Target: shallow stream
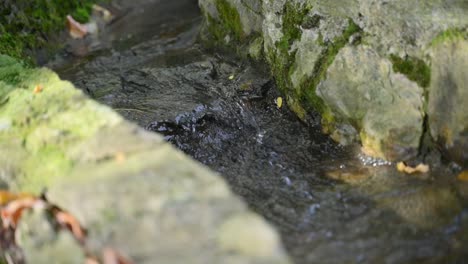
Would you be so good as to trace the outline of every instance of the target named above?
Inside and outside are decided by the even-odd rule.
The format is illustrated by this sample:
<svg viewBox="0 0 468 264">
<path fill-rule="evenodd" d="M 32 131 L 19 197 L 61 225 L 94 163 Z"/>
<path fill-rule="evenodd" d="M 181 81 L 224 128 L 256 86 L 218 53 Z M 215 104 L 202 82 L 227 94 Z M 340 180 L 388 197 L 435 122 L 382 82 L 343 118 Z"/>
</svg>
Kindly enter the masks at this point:
<svg viewBox="0 0 468 264">
<path fill-rule="evenodd" d="M 394 164 L 368 158 L 360 154 L 358 146 L 341 147 L 322 134 L 318 115 L 309 115 L 306 122 L 301 121 L 283 105 L 280 109 L 274 101 L 281 96 L 265 68 L 228 56 L 205 51 L 196 41 L 202 19 L 195 0 L 174 0 L 132 1 L 114 1 L 114 9 L 119 11 L 119 17 L 101 30 L 100 34 L 81 40 L 70 40 L 66 49 L 46 64 L 95 99 L 110 106 L 126 118 L 148 129 L 162 134 L 177 147 L 222 175 L 229 183 L 233 191 L 242 196 L 252 209 L 259 213 L 276 226 L 291 257 L 297 263 L 468 263 L 468 185 L 456 181 L 453 170 L 445 166 L 432 165 L 430 174 L 415 176 L 405 175 L 397 172 Z"/>
</svg>

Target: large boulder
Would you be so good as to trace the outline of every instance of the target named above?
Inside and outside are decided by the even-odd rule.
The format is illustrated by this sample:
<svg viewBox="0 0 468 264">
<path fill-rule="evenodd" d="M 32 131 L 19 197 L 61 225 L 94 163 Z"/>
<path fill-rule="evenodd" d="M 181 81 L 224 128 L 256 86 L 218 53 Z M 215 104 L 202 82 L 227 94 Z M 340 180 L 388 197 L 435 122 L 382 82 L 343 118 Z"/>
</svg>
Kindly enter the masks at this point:
<svg viewBox="0 0 468 264">
<path fill-rule="evenodd" d="M 366 153 L 389 160 L 407 160 L 416 156 L 421 149 L 422 138 L 429 134 L 436 139 L 449 158 L 461 164 L 467 163 L 466 152 L 462 150 L 466 143 L 466 128 L 468 123 L 463 106 L 467 104 L 466 87 L 463 73 L 466 63 L 466 32 L 468 28 L 468 5 L 466 1 L 452 1 L 449 5 L 444 1 L 435 0 L 420 2 L 399 0 L 395 1 L 354 0 L 337 1 L 315 0 L 266 0 L 262 1 L 200 0 L 200 5 L 206 17 L 205 32 L 212 32 L 221 45 L 240 46 L 257 44 L 263 40 L 262 58 L 269 65 L 273 76 L 284 94 L 289 107 L 302 119 L 311 108 L 321 112 L 324 131 L 343 144 L 360 140 Z M 440 132 L 443 119 L 450 131 Z M 445 109 L 457 109 L 457 111 L 437 110 L 434 103 Z M 448 100 L 445 95 L 449 93 L 453 100 Z M 252 49 L 240 49 L 242 54 Z M 441 92 L 446 85 L 453 87 Z M 223 14 L 224 10 L 229 10 L 229 16 Z M 209 39 L 210 34 L 204 34 L 204 39 Z M 456 40 L 447 36 L 457 35 Z"/>
<path fill-rule="evenodd" d="M 70 83 L 59 79 L 55 73 L 46 69 L 27 69 L 9 57 L 0 55 L 0 166 L 1 186 L 16 191 L 38 193 L 46 188 L 49 200 L 77 217 L 88 231 L 87 249 L 92 252 L 99 252 L 106 247 L 113 247 L 137 263 L 289 263 L 275 230 L 260 217 L 250 211 L 242 200 L 233 194 L 220 176 L 195 162 L 164 141 L 162 136 L 147 131 L 125 120 L 109 108 L 92 101 Z M 55 259 L 61 263 L 81 263 L 82 256 L 75 241 L 65 234 L 55 234 L 55 228 L 50 227 L 40 214 L 22 220 L 18 230 L 20 240 L 18 245 L 26 251 L 25 256 L 31 263 L 50 263 L 50 259 Z"/>
</svg>

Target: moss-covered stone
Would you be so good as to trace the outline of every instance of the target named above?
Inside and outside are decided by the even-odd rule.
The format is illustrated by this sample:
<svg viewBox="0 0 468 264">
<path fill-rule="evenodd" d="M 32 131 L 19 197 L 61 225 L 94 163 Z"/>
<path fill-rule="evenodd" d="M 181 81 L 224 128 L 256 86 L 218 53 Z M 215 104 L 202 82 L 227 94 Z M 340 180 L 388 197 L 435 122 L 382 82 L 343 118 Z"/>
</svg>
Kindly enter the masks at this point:
<svg viewBox="0 0 468 264">
<path fill-rule="evenodd" d="M 422 60 L 417 58 L 411 57 L 400 58 L 400 57 L 395 55 L 391 55 L 390 58 L 393 64 L 393 71 L 401 73 L 405 75 L 411 80 L 415 82 L 419 85 L 424 88 L 428 87 L 430 83 L 431 74 L 431 70 L 429 66 Z"/>
<path fill-rule="evenodd" d="M 54 47 L 49 41 L 51 34 L 56 34 L 65 27 L 66 19 L 66 15 L 70 14 L 76 19 L 81 22 L 87 21 L 93 4 L 97 0 L 67 0 L 63 1 L 55 0 L 4 0 L 0 6 L 0 54 L 5 54 L 16 58 L 25 59 L 29 62 L 34 61 L 29 56 L 29 51 L 42 48 L 50 49 Z"/>
<path fill-rule="evenodd" d="M 226 33 L 230 33 L 235 39 L 239 40 L 243 38 L 244 34 L 241 21 L 239 15 L 238 11 L 226 0 L 216 0 L 215 3 L 217 9 L 219 13 L 219 17 L 221 21 L 223 27 Z"/>
<path fill-rule="evenodd" d="M 295 55 L 295 51 L 290 51 L 291 47 L 295 41 L 301 37 L 301 27 L 308 12 L 310 11 L 311 7 L 304 4 L 294 4 L 290 2 L 286 2 L 283 8 L 283 14 L 282 29 L 283 35 L 281 39 L 275 43 L 276 50 L 270 50 L 267 52 L 268 60 L 270 63 L 271 72 L 275 79 L 278 86 L 282 92 L 287 94 L 287 102 L 290 107 L 301 119 L 305 116 L 305 112 L 298 99 L 298 95 L 291 91 L 292 84 L 290 76 L 293 69 Z"/>
<path fill-rule="evenodd" d="M 264 41 L 263 53 L 279 88 L 283 92 L 288 106 L 302 119 L 307 112 L 318 111 L 322 116 L 322 124 L 325 132 L 333 134 L 333 138 L 340 138 L 343 131 L 347 142 L 360 137 L 371 154 L 391 160 L 397 158 L 406 158 L 414 156 L 416 152 L 429 148 L 431 144 L 421 140 L 431 124 L 427 122 L 421 123 L 421 119 L 431 118 L 428 109 L 432 84 L 435 80 L 433 68 L 435 64 L 433 52 L 443 45 L 445 50 L 452 50 L 446 43 L 458 43 L 468 40 L 468 22 L 466 14 L 466 4 L 459 1 L 449 6 L 440 1 L 428 1 L 425 5 L 399 0 L 389 3 L 376 1 L 348 0 L 339 3 L 335 1 L 273 0 L 258 1 L 252 0 L 226 0 L 239 11 L 246 1 L 261 4 L 261 8 L 254 9 L 260 11 L 261 27 L 261 36 Z M 363 61 L 352 68 L 342 65 L 336 67 L 348 70 L 334 77 L 339 80 L 341 75 L 347 75 L 348 81 L 342 83 L 341 91 L 334 91 L 335 95 L 343 94 L 341 101 L 336 98 L 324 100 L 317 87 L 329 79 L 329 70 L 345 46 L 354 47 L 368 46 L 365 50 L 370 52 L 357 59 Z M 351 87 L 359 90 L 363 87 L 375 94 L 361 93 L 367 98 L 380 98 L 384 101 L 379 108 L 369 103 L 367 121 L 363 121 L 365 111 L 348 113 L 338 113 L 342 110 L 367 100 L 354 95 L 347 96 Z M 385 69 L 371 68 L 362 76 L 355 77 L 356 73 L 368 61 L 376 61 Z M 216 0 L 199 0 L 203 10 L 213 10 Z M 398 115 L 395 104 L 401 104 L 411 112 L 411 119 L 406 115 Z M 380 123 L 379 116 L 374 111 L 393 115 L 395 122 L 390 119 Z M 452 138 L 451 129 L 442 129 L 440 134 L 445 138 Z M 244 18 L 245 14 L 240 12 L 240 19 L 246 29 L 249 20 Z M 386 98 L 398 103 L 387 102 L 385 97 L 389 92 L 393 97 Z M 446 78 L 451 80 L 459 77 L 449 73 Z M 466 155 L 462 150 L 457 156 Z M 437 99 L 445 102 L 447 97 Z M 466 131 L 466 125 L 459 130 Z M 418 146 L 426 145 L 417 151 Z M 355 79 L 360 79 L 358 83 L 354 83 Z M 381 83 L 374 83 L 378 79 Z"/>
<path fill-rule="evenodd" d="M 325 123 L 332 123 L 334 118 L 321 98 L 317 96 L 316 91 L 317 86 L 325 77 L 328 68 L 333 62 L 338 53 L 348 42 L 352 35 L 361 31 L 358 25 L 354 23 L 350 18 L 347 28 L 343 31 L 342 35 L 336 38 L 331 42 L 321 44 L 326 47 L 315 64 L 311 77 L 303 83 L 303 98 L 318 111 L 322 114 L 322 118 Z"/>
<path fill-rule="evenodd" d="M 12 153 L 7 154 L 23 158 L 12 162 L 16 164 L 20 164 L 21 170 L 16 176 L 16 185 L 23 190 L 39 191 L 56 178 L 65 174 L 71 170 L 74 163 L 65 150 L 81 140 L 85 140 L 93 135 L 104 126 L 120 121 L 115 114 L 113 118 L 102 119 L 97 113 L 108 110 L 86 100 L 81 91 L 74 89 L 70 83 L 61 81 L 55 73 L 46 69 L 31 69 L 23 66 L 10 57 L 0 55 L 0 75 L 4 78 L 0 83 L 0 94 L 4 103 L 0 105 L 0 119 L 9 121 L 9 127 L 0 132 L 0 141 L 5 149 L 10 149 L 16 145 L 18 150 L 24 151 L 27 155 L 16 155 Z M 41 92 L 34 92 L 37 86 L 43 87 Z"/>
<path fill-rule="evenodd" d="M 245 38 L 239 14 L 236 8 L 231 5 L 227 0 L 215 0 L 215 6 L 217 13 L 217 18 L 213 17 L 210 13 L 206 13 L 208 23 L 205 25 L 210 35 L 209 37 L 214 41 L 218 43 L 224 43 L 233 41 L 238 43 Z"/>
<path fill-rule="evenodd" d="M 440 44 L 446 43 L 446 42 L 458 39 L 463 39 L 468 40 L 468 29 L 451 28 L 440 33 L 433 39 L 431 44 L 432 46 L 436 46 Z"/>
</svg>

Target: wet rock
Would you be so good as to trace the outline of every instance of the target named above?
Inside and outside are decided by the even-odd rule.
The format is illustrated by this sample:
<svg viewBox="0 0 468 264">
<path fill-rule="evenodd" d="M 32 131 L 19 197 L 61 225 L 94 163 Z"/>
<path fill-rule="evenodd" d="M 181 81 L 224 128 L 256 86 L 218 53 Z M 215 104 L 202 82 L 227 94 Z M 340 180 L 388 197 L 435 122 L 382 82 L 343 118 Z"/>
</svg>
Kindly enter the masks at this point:
<svg viewBox="0 0 468 264">
<path fill-rule="evenodd" d="M 412 157 L 417 154 L 423 127 L 423 90 L 403 75 L 393 72 L 390 61 L 382 58 L 370 47 L 362 45 L 357 47 L 346 47 L 342 49 L 335 59 L 333 64 L 328 68 L 326 80 L 319 84 L 317 88 L 317 93 L 332 110 L 336 119 L 361 128 L 360 137 L 365 152 L 373 156 L 395 160 L 404 160 Z"/>
<path fill-rule="evenodd" d="M 458 32 L 454 31 L 452 36 L 441 36 L 435 40 L 432 56 L 432 76 L 431 85 L 429 91 L 429 98 L 428 111 L 430 132 L 432 136 L 439 144 L 446 156 L 464 166 L 468 166 L 468 111 L 467 107 L 468 89 L 468 77 L 466 70 L 468 66 L 468 33 L 462 31 Z M 444 34 L 450 34 L 449 31 Z"/>
<path fill-rule="evenodd" d="M 289 107 L 302 119 L 305 115 L 305 109 L 313 108 L 322 114 L 324 129 L 340 142 L 348 144 L 352 141 L 362 141 L 366 153 L 389 160 L 402 160 L 414 157 L 420 148 L 420 139 L 425 131 L 423 120 L 426 115 L 437 124 L 431 130 L 433 136 L 440 140 L 442 148 L 446 149 L 447 158 L 460 162 L 466 162 L 464 122 L 467 118 L 463 114 L 451 113 L 455 107 L 462 113 L 466 113 L 460 105 L 466 105 L 466 96 L 456 96 L 455 94 L 464 95 L 460 84 L 464 83 L 462 75 L 466 59 L 463 55 L 458 56 L 453 52 L 457 48 L 457 55 L 464 51 L 462 41 L 451 46 L 444 44 L 433 46 L 435 39 L 446 31 L 464 31 L 468 24 L 468 6 L 462 1 L 455 1 L 450 5 L 437 1 L 427 1 L 423 4 L 405 1 L 383 1 L 351 0 L 337 2 L 327 1 L 280 0 L 276 1 L 263 1 L 261 11 L 261 30 L 257 31 L 264 41 L 264 56 L 280 89 L 284 94 Z M 216 25 L 221 28 L 241 20 L 242 29 L 248 31 L 259 26 L 257 20 L 253 21 L 241 10 L 246 6 L 243 1 L 200 0 L 200 5 L 207 19 L 205 25 Z M 228 2 L 237 15 L 229 19 L 216 16 L 218 2 Z M 455 88 L 444 90 L 454 99 L 447 99 L 441 90 L 447 85 Z M 431 70 L 433 75 L 430 96 L 426 97 L 431 77 Z M 343 56 L 357 63 L 346 65 Z M 445 105 L 447 110 L 440 110 L 434 105 Z M 237 39 L 242 44 L 251 40 Z M 447 129 L 442 133 L 442 122 Z M 325 88 L 338 84 L 338 88 Z M 426 110 L 428 97 L 431 102 Z M 351 104 L 359 108 L 350 109 Z M 351 48 L 356 54 L 351 54 Z"/>
</svg>

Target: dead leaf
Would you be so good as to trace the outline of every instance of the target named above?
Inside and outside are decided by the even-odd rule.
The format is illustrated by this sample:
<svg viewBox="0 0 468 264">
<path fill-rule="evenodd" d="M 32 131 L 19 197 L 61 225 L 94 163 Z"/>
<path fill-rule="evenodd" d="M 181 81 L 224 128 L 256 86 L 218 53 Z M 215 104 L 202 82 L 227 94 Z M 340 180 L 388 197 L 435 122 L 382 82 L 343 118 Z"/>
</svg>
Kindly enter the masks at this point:
<svg viewBox="0 0 468 264">
<path fill-rule="evenodd" d="M 19 221 L 24 210 L 31 209 L 39 205 L 43 204 L 42 201 L 37 198 L 33 197 L 27 197 L 23 198 L 17 199 L 8 203 L 5 207 L 1 209 L 1 217 L 4 229 L 9 227 L 16 228 Z"/>
<path fill-rule="evenodd" d="M 468 170 L 465 170 L 463 171 L 457 176 L 458 180 L 463 181 L 468 181 Z"/>
<path fill-rule="evenodd" d="M 99 264 L 99 261 L 93 257 L 87 257 L 85 260 L 85 264 Z"/>
<path fill-rule="evenodd" d="M 397 170 L 408 174 L 419 173 L 427 173 L 429 170 L 429 165 L 423 164 L 421 163 L 416 166 L 417 167 L 412 167 L 407 165 L 403 162 L 398 162 L 397 165 Z"/>
<path fill-rule="evenodd" d="M 33 195 L 25 193 L 21 193 L 17 194 L 7 191 L 3 190 L 0 190 L 0 206 L 3 206 L 12 201 L 17 199 L 29 197 L 34 197 Z"/>
<path fill-rule="evenodd" d="M 34 94 L 37 94 L 43 91 L 43 86 L 41 85 L 36 85 L 33 91 Z"/>
<path fill-rule="evenodd" d="M 95 4 L 92 6 L 93 12 L 94 12 L 99 14 L 105 22 L 110 22 L 113 18 L 113 16 L 111 12 L 107 9 L 101 6 Z"/>
<path fill-rule="evenodd" d="M 117 163 L 122 163 L 126 160 L 126 156 L 124 152 L 123 152 L 120 151 L 116 153 L 114 157 L 114 158 Z"/>
<path fill-rule="evenodd" d="M 20 221 L 22 214 L 25 210 L 33 209 L 38 207 L 42 208 L 52 215 L 57 223 L 63 228 L 69 231 L 81 245 L 82 249 L 87 256 L 84 264 L 99 264 L 101 263 L 96 256 L 88 255 L 86 243 L 86 230 L 81 226 L 79 222 L 74 216 L 55 205 L 50 203 L 44 193 L 38 197 L 25 193 L 15 194 L 4 190 L 0 190 L 0 214 L 2 225 L 0 228 L 0 235 L 4 240 L 7 233 L 6 240 L 0 241 L 1 243 L 9 243 L 16 246 L 15 235 L 16 228 Z M 102 264 L 132 264 L 134 263 L 121 255 L 115 250 L 111 248 L 105 248 L 102 252 Z M 12 259 L 9 263 L 16 263 L 18 261 Z M 4 258 L 9 256 L 3 254 Z M 0 247 L 2 250 L 3 244 Z M 21 260 L 19 263 L 23 263 Z"/>
<path fill-rule="evenodd" d="M 103 251 L 103 264 L 133 264 L 133 263 L 119 254 L 118 252 L 111 248 L 105 248 Z"/>
<path fill-rule="evenodd" d="M 83 38 L 84 37 L 88 34 L 88 30 L 86 26 L 78 22 L 70 15 L 68 15 L 67 18 L 67 25 L 69 32 L 70 36 L 75 39 Z"/>
<path fill-rule="evenodd" d="M 84 244 L 86 237 L 86 232 L 75 217 L 68 213 L 60 210 L 55 211 L 55 218 L 60 225 L 61 225 L 70 231 L 73 235 L 80 243 Z"/>
</svg>

